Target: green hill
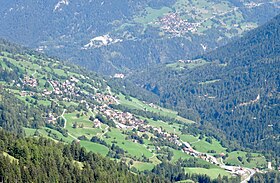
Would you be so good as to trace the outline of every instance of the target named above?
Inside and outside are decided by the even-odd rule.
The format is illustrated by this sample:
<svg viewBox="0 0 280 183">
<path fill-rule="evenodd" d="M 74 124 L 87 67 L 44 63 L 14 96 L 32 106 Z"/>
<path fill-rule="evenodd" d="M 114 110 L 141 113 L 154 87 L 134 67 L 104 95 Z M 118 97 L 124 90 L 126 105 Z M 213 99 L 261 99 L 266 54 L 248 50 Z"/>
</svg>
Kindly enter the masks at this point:
<svg viewBox="0 0 280 183">
<path fill-rule="evenodd" d="M 220 153 L 227 153 L 227 148 L 222 146 L 220 140 L 202 130 L 196 122 L 180 116 L 178 112 L 161 107 L 153 103 L 149 103 L 121 93 L 109 86 L 106 79 L 77 66 L 62 63 L 62 62 L 28 50 L 2 40 L 0 44 L 0 100 L 0 125 L 3 129 L 11 132 L 21 137 L 47 138 L 52 140 L 60 145 L 77 143 L 83 149 L 126 164 L 131 172 L 138 174 L 147 174 L 152 177 L 156 174 L 171 181 L 192 179 L 196 181 L 201 178 L 211 180 L 208 176 L 193 174 L 193 170 L 189 172 L 183 168 L 197 167 L 197 170 L 207 169 L 211 172 L 218 168 L 222 175 L 231 175 L 217 165 L 213 165 L 203 158 L 207 152 L 218 157 Z M 186 143 L 190 143 L 199 153 L 192 155 L 188 152 Z M 4 148 L 3 152 L 7 153 L 21 162 L 21 155 L 15 156 Z M 241 178 L 228 176 L 224 181 L 229 180 L 237 181 Z M 173 166 L 177 170 L 167 174 L 169 166 Z M 78 164 L 79 169 L 84 166 L 79 159 L 74 159 Z M 158 167 L 165 169 L 167 171 L 158 171 Z M 264 165 L 267 160 L 262 156 Z M 218 175 L 210 177 L 214 180 Z M 60 180 L 59 174 L 56 180 Z M 183 166 L 181 160 L 185 161 Z"/>
</svg>

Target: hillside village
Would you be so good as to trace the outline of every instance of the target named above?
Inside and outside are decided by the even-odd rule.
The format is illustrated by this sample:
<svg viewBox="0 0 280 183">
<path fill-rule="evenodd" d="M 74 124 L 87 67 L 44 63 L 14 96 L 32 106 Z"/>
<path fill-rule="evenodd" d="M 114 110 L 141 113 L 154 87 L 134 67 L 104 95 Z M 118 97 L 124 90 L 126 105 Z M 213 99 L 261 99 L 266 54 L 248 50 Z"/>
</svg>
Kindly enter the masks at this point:
<svg viewBox="0 0 280 183">
<path fill-rule="evenodd" d="M 73 100 L 73 97 L 80 97 L 79 93 L 83 93 L 87 97 L 95 100 L 102 105 L 94 105 L 92 111 L 103 114 L 107 119 L 113 120 L 116 125 L 116 127 L 122 130 L 136 130 L 142 133 L 148 132 L 154 134 L 156 137 L 173 144 L 179 148 L 183 152 L 191 156 L 202 159 L 208 162 L 221 167 L 234 175 L 238 175 L 243 176 L 254 174 L 258 170 L 254 170 L 240 167 L 227 166 L 220 162 L 213 156 L 206 153 L 202 153 L 197 151 L 193 149 L 189 143 L 183 142 L 177 134 L 173 133 L 169 133 L 162 129 L 148 124 L 144 120 L 140 119 L 133 114 L 132 113 L 119 111 L 109 107 L 110 104 L 119 104 L 118 99 L 111 95 L 101 93 L 97 93 L 94 95 L 86 94 L 78 87 L 76 85 L 80 80 L 74 77 L 71 77 L 64 81 L 65 82 L 60 82 L 56 80 L 47 80 L 50 84 L 53 91 L 49 91 L 45 89 L 43 94 L 42 92 L 42 96 L 46 96 L 54 94 L 54 97 L 59 97 L 60 99 L 63 95 L 63 100 L 68 101 Z M 25 75 L 23 85 L 31 86 L 36 88 L 37 86 L 36 78 L 30 78 Z M 51 114 L 47 114 L 46 123 L 56 124 L 58 117 Z M 92 123 L 93 128 L 101 128 L 102 122 L 96 119 Z M 89 103 L 85 100 L 79 101 L 79 102 L 85 105 L 88 109 L 93 105 Z M 133 142 L 138 143 L 140 142 L 134 139 Z M 150 104 L 150 106 L 157 107 L 153 104 Z M 27 93 L 25 90 L 20 93 Z M 219 156 L 223 157 L 224 153 Z M 159 149 L 161 147 L 156 147 Z"/>
<path fill-rule="evenodd" d="M 97 138 L 106 139 L 107 134 L 113 128 L 95 116 L 100 115 L 106 119 L 112 121 L 120 132 L 135 132 L 136 137 L 126 139 L 138 145 L 145 145 L 143 141 L 143 134 L 150 134 L 153 138 L 148 139 L 155 150 L 145 149 L 149 152 L 157 153 L 165 149 L 162 146 L 178 149 L 178 151 L 188 156 L 201 159 L 214 165 L 232 174 L 247 177 L 260 170 L 226 165 L 219 159 L 225 156 L 225 153 L 220 153 L 218 158 L 208 153 L 198 151 L 189 143 L 181 139 L 180 133 L 180 129 L 171 132 L 160 126 L 148 123 L 150 122 L 141 116 L 128 112 L 124 112 L 114 108 L 110 105 L 121 105 L 122 101 L 119 95 L 112 93 L 108 86 L 103 91 L 99 91 L 97 81 L 90 81 L 90 78 L 81 74 L 77 74 L 65 77 L 64 75 L 62 80 L 56 77 L 48 78 L 40 74 L 39 70 L 30 74 L 26 74 L 11 83 L 18 91 L 20 99 L 26 99 L 30 97 L 29 101 L 36 98 L 45 101 L 50 101 L 50 104 L 54 103 L 56 106 L 63 107 L 62 110 L 51 110 L 42 115 L 47 126 L 60 129 L 61 133 L 82 143 L 80 136 L 75 135 L 72 131 L 69 133 L 69 126 L 74 129 L 84 130 L 93 130 L 102 131 L 102 133 L 96 133 Z M 84 127 L 83 122 L 75 122 L 70 120 L 64 116 L 75 114 L 75 110 L 80 110 L 79 115 L 82 114 L 86 124 L 91 124 Z M 149 108 L 158 111 L 162 110 L 160 107 L 152 103 L 147 103 L 142 100 L 143 112 Z M 190 60 L 182 60 L 185 64 L 194 63 Z M 68 108 L 74 107 L 74 112 L 68 111 Z M 159 120 L 160 124 L 166 122 Z M 91 85 L 95 82 L 95 86 Z M 61 106 L 61 103 L 66 103 Z"/>
<path fill-rule="evenodd" d="M 154 23 L 157 25 L 159 25 L 162 30 L 168 33 L 174 34 L 177 35 L 182 35 L 188 32 L 196 32 L 199 25 L 198 23 L 191 23 L 186 20 L 182 19 L 178 13 L 170 13 L 166 15 L 159 19 L 160 20 Z"/>
</svg>

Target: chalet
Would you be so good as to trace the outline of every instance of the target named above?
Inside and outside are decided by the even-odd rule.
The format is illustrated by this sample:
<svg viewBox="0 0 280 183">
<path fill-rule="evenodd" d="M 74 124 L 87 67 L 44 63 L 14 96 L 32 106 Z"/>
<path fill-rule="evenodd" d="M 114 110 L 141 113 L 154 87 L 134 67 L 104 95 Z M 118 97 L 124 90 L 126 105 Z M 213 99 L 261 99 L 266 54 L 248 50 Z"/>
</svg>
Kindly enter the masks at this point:
<svg viewBox="0 0 280 183">
<path fill-rule="evenodd" d="M 55 124 L 57 119 L 50 113 L 49 112 L 48 118 L 47 116 L 46 122 L 50 124 Z"/>
<path fill-rule="evenodd" d="M 20 94 L 21 97 L 23 97 L 27 96 L 28 92 L 27 94 L 27 91 L 21 91 Z"/>
<path fill-rule="evenodd" d="M 80 81 L 76 78 L 72 76 L 70 77 L 70 81 L 75 82 L 76 83 Z"/>
<path fill-rule="evenodd" d="M 94 122 L 94 128 L 101 128 L 101 122 L 97 119 L 95 119 Z"/>
</svg>

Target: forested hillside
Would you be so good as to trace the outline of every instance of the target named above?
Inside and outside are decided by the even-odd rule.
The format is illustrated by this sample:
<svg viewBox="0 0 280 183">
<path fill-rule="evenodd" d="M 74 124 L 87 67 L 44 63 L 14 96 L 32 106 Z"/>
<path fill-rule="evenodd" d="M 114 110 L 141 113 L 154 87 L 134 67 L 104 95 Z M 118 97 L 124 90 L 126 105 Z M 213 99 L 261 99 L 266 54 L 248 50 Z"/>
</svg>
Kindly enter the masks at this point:
<svg viewBox="0 0 280 183">
<path fill-rule="evenodd" d="M 173 63 L 181 59 L 209 51 L 224 44 L 250 30 L 264 23 L 274 16 L 279 12 L 279 1 L 269 0 L 247 0 L 243 1 L 237 0 L 163 0 L 159 1 L 149 0 L 134 1 L 124 0 L 109 1 L 105 0 L 81 0 L 77 1 L 59 0 L 40 1 L 36 0 L 11 0 L 1 2 L 0 11 L 0 36 L 38 50 L 82 65 L 99 72 L 107 74 L 122 73 L 128 73 L 136 69 L 145 68 L 162 63 Z"/>
<path fill-rule="evenodd" d="M 229 152 L 226 145 L 219 136 L 202 129 L 193 121 L 181 116 L 175 111 L 161 107 L 153 103 L 148 103 L 143 100 L 139 100 L 129 95 L 125 95 L 121 92 L 109 86 L 107 80 L 86 69 L 60 61 L 10 43 L 4 40 L 0 40 L 0 128 L 13 134 L 13 138 L 4 132 L 0 154 L 4 165 L 11 169 L 3 169 L 2 174 L 10 182 L 14 182 L 15 177 L 13 172 L 17 172 L 22 177 L 18 177 L 18 182 L 40 182 L 44 181 L 75 182 L 92 182 L 113 182 L 134 182 L 134 178 L 141 182 L 182 181 L 189 180 L 200 182 L 239 182 L 244 179 L 250 178 L 255 172 L 252 168 L 256 167 L 262 169 L 266 167 L 267 159 L 262 154 L 243 151 Z M 72 159 L 64 149 L 62 143 L 77 147 L 77 152 L 75 149 L 74 166 L 70 165 Z M 91 164 L 91 157 L 100 157 L 93 153 L 98 153 L 106 159 L 99 159 L 105 163 L 98 168 Z M 52 168 L 50 179 L 45 175 Z M 88 171 L 90 175 L 83 177 L 84 171 Z M 9 159 L 18 161 L 9 165 Z M 39 150 L 29 150 L 37 145 Z M 39 177 L 29 177 L 36 172 Z M 106 171 L 107 165 L 113 168 Z M 229 166 L 233 171 L 227 172 Z M 74 168 L 77 162 L 79 168 Z M 237 159 L 243 157 L 242 161 Z M 111 174 L 111 170 L 116 172 Z"/>
<path fill-rule="evenodd" d="M 40 137 L 34 138 L 20 138 L 17 136 L 6 132 L 0 129 L 0 175 L 3 176 L 5 182 L 10 183 L 19 182 L 17 183 L 25 182 L 23 183 L 34 182 L 101 182 L 125 182 L 129 183 L 134 182 L 169 182 L 152 175 L 136 175 L 130 172 L 124 163 L 118 163 L 94 153 L 85 151 L 85 148 L 81 148 L 78 143 L 74 142 L 70 145 L 66 145 L 61 143 L 57 143 L 52 140 Z"/>
<path fill-rule="evenodd" d="M 3 177 L 5 182 L 128 182 L 149 182 L 153 183 L 170 182 L 193 182 L 204 183 L 279 182 L 280 153 L 280 0 L 145 0 L 141 1 L 121 0 L 51 0 L 47 1 L 29 0 L 12 0 L 0 2 L 0 183 Z M 28 47 L 28 48 L 9 42 L 11 40 Z"/>
<path fill-rule="evenodd" d="M 244 147 L 264 151 L 279 158 L 280 149 L 279 136 L 280 132 L 279 123 L 280 99 L 279 101 L 280 83 L 279 66 L 280 42 L 280 16 L 278 16 L 271 21 L 263 26 L 252 31 L 247 34 L 241 39 L 206 55 L 189 60 L 183 60 L 174 64 L 168 64 L 163 67 L 154 68 L 147 71 L 142 71 L 137 75 L 130 77 L 130 81 L 134 82 L 159 96 L 160 102 L 164 106 L 178 110 L 180 115 L 196 121 L 208 128 L 211 126 L 222 130 L 229 140 L 232 142 L 236 141 Z M 132 88 L 131 93 L 137 94 Z"/>
</svg>

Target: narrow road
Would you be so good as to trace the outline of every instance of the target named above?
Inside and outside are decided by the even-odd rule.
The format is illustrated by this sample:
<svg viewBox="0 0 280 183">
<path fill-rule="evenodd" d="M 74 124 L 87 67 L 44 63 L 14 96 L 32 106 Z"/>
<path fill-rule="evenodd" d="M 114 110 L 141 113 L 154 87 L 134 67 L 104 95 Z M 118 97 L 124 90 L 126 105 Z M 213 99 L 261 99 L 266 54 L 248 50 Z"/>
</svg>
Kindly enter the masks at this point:
<svg viewBox="0 0 280 183">
<path fill-rule="evenodd" d="M 51 86 L 53 90 L 54 92 L 55 90 L 53 84 L 48 80 L 47 81 Z"/>
<path fill-rule="evenodd" d="M 68 133 L 69 136 L 78 141 L 81 141 L 72 135 L 72 134 Z"/>
<path fill-rule="evenodd" d="M 33 74 L 30 75 L 33 77 L 34 77 L 34 75 L 38 72 L 35 70 Z"/>
<path fill-rule="evenodd" d="M 99 136 L 101 138 L 108 132 L 109 126 L 106 126 L 105 131 L 102 133 L 97 133 L 96 136 Z"/>
<path fill-rule="evenodd" d="M 64 116 L 64 115 L 66 111 L 66 109 L 64 109 L 62 115 L 59 117 L 62 117 L 64 120 L 64 127 L 62 128 L 66 128 L 67 120 Z"/>
<path fill-rule="evenodd" d="M 64 127 L 62 128 L 66 128 L 67 122 L 67 120 L 64 116 L 64 115 L 66 111 L 66 109 L 64 109 L 62 114 L 60 115 L 62 116 L 58 116 L 64 119 L 65 123 L 64 122 Z M 78 141 L 80 140 L 78 139 L 74 136 L 68 132 L 68 135 L 74 139 Z"/>
<path fill-rule="evenodd" d="M 211 159 L 210 163 L 217 165 L 221 168 L 232 173 L 232 174 L 234 173 L 236 174 L 235 170 L 240 170 L 241 168 L 244 173 L 243 175 L 240 176 L 243 178 L 243 179 L 241 183 L 247 183 L 252 177 L 256 172 L 256 171 L 250 168 L 235 166 L 228 166 L 224 164 L 222 158 L 220 163 L 217 158 L 213 156 L 206 153 L 198 152 L 200 151 L 193 150 L 194 153 L 199 155 L 200 154 L 205 154 L 207 157 L 207 159 Z M 186 147 L 191 147 L 191 145 L 187 142 L 185 142 L 181 140 L 182 143 L 186 145 Z M 197 156 L 196 156 L 197 158 L 199 157 Z"/>
</svg>

